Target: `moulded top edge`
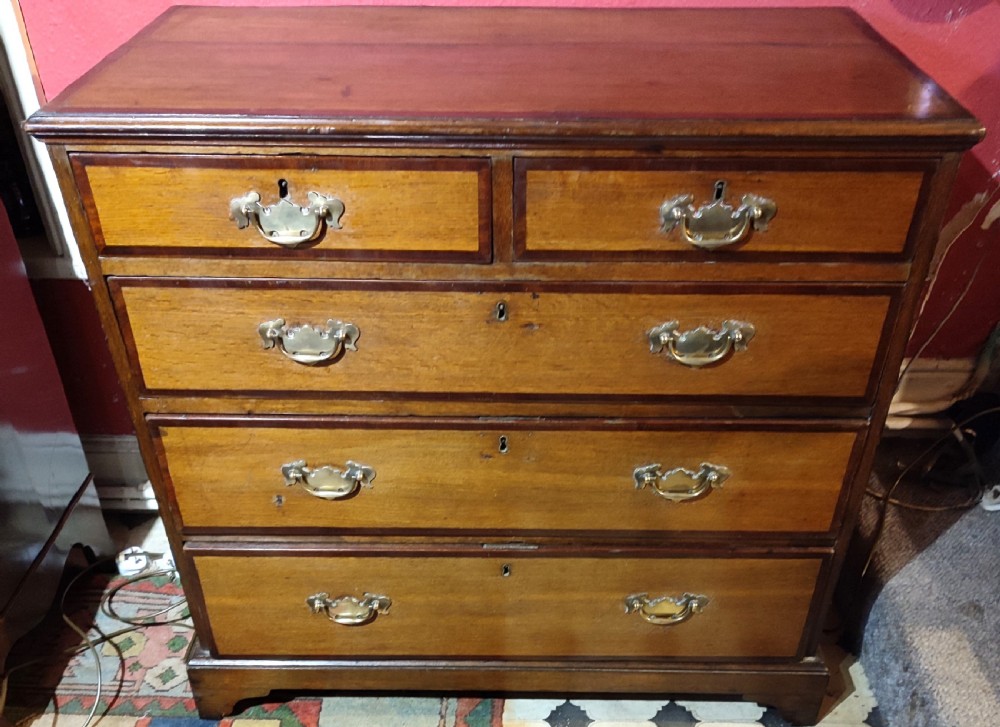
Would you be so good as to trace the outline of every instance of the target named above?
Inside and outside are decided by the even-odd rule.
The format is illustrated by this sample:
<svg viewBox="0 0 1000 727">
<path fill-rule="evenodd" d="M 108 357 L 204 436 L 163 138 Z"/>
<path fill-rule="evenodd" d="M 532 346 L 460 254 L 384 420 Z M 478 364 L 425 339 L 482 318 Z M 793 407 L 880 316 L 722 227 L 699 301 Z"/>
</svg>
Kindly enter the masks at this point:
<svg viewBox="0 0 1000 727">
<path fill-rule="evenodd" d="M 662 145 L 675 147 L 751 145 L 776 148 L 831 148 L 856 147 L 960 150 L 972 147 L 985 135 L 984 127 L 973 118 L 927 121 L 887 119 L 841 120 L 837 119 L 643 120 L 568 119 L 564 120 L 444 118 L 313 118 L 270 116 L 157 114 L 153 115 L 81 114 L 55 113 L 43 110 L 30 117 L 24 126 L 29 133 L 45 142 L 93 141 L 130 143 L 156 141 L 184 143 L 253 142 L 267 143 L 302 142 L 319 145 L 357 143 L 423 145 L 450 145 L 465 143 L 488 146 L 584 144 L 656 147 Z"/>
</svg>

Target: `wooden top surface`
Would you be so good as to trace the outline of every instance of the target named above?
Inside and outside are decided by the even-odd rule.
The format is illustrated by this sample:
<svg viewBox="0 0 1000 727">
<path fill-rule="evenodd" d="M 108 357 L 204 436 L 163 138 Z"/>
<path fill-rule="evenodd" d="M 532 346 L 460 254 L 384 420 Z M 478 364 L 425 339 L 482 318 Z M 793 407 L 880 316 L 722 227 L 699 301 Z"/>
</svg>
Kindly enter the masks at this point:
<svg viewBox="0 0 1000 727">
<path fill-rule="evenodd" d="M 29 130 L 42 137 L 155 135 L 165 137 L 381 134 L 520 136 L 661 136 L 910 137 L 952 146 L 970 146 L 982 132 L 977 121 L 847 9 L 656 9 L 652 10 L 383 7 L 245 8 L 175 7 L 67 89 L 29 122 Z"/>
</svg>

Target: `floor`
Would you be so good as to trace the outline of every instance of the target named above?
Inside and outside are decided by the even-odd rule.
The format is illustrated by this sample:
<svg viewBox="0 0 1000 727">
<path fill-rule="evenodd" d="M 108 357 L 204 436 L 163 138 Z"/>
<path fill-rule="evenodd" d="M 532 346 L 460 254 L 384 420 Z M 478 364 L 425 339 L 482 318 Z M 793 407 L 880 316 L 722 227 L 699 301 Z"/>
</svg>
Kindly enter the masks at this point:
<svg viewBox="0 0 1000 727">
<path fill-rule="evenodd" d="M 167 620 L 168 624 L 143 628 L 121 635 L 100 646 L 103 696 L 93 722 L 104 727 L 245 727 L 676 727 L 699 725 L 703 727 L 788 727 L 775 712 L 751 703 L 653 700 L 627 701 L 539 699 L 314 697 L 257 705 L 219 723 L 197 719 L 182 660 L 192 634 L 179 585 L 164 575 L 125 585 L 114 599 L 113 613 L 128 620 Z M 21 645 L 21 653 L 12 655 L 10 666 L 41 653 L 54 653 L 58 656 L 13 674 L 5 717 L 19 727 L 84 727 L 94 702 L 97 678 L 94 655 L 89 651 L 60 658 L 57 652 L 80 642 L 79 637 L 55 618 Z M 820 727 L 885 727 L 861 666 L 851 656 L 839 652 L 827 657 L 835 673 Z M 67 599 L 66 611 L 79 623 L 94 623 L 88 635 L 95 639 L 124 627 L 97 606 L 112 588 L 126 580 L 120 576 L 105 575 L 73 586 L 74 600 Z M 154 555 L 168 552 L 161 524 L 155 518 L 130 529 L 118 525 L 112 532 L 120 546 L 137 545 Z M 151 569 L 163 565 L 154 558 Z"/>
</svg>

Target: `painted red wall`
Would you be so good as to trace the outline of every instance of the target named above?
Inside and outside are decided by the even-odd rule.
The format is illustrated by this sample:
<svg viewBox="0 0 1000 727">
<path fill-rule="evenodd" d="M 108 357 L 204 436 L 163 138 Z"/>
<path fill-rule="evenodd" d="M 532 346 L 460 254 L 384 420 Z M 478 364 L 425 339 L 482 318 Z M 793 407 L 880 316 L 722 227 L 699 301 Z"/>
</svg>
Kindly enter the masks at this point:
<svg viewBox="0 0 1000 727">
<path fill-rule="evenodd" d="M 125 396 L 117 376 L 90 290 L 82 280 L 37 279 L 32 281 L 31 288 L 58 367 L 77 432 L 83 435 L 126 435 L 134 432 L 125 401 Z"/>
<path fill-rule="evenodd" d="M 981 119 L 989 136 L 963 162 L 941 244 L 952 244 L 929 295 L 911 343 L 911 353 L 918 349 L 948 313 L 975 269 L 979 272 L 964 301 L 924 353 L 929 358 L 956 358 L 974 356 L 1000 317 L 1000 187 L 1000 1 L 968 0 L 960 4 L 937 0 L 850 0 L 840 3 L 857 9 L 872 25 Z M 171 0 L 103 0 L 99 4 L 74 0 L 19 0 L 43 90 L 50 99 L 168 7 L 176 3 Z M 351 4 L 522 5 L 606 6 L 627 7 L 783 6 L 831 5 L 830 0 L 721 0 L 654 1 L 650 0 L 557 0 L 542 1 L 468 0 L 457 2 L 426 0 L 354 0 Z M 339 4 L 328 0 L 272 0 L 266 5 L 289 6 Z M 248 0 L 186 0 L 186 4 L 219 5 L 246 5 Z M 81 429 L 121 427 L 121 418 L 108 415 L 117 425 L 88 422 Z M 99 372 L 108 370 L 106 364 L 98 360 L 89 367 Z M 253 77 L 252 58 L 244 80 Z M 74 325 L 65 319 L 55 325 Z"/>
</svg>

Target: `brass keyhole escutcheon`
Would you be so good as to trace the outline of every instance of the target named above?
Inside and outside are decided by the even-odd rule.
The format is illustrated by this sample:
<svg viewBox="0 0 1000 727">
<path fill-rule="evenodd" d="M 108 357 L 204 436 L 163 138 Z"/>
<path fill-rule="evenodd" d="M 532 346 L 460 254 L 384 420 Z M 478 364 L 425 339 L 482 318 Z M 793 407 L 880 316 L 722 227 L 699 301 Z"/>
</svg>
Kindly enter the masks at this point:
<svg viewBox="0 0 1000 727">
<path fill-rule="evenodd" d="M 500 435 L 498 443 L 498 451 L 502 454 L 506 454 L 509 452 L 509 448 L 508 437 L 504 435 Z"/>
<path fill-rule="evenodd" d="M 511 568 L 510 564 L 504 563 L 501 568 L 501 577 L 509 577 L 511 574 Z"/>
<path fill-rule="evenodd" d="M 503 322 L 508 320 L 508 304 L 504 301 L 499 301 L 496 305 L 494 311 L 494 315 L 497 321 Z"/>
</svg>

